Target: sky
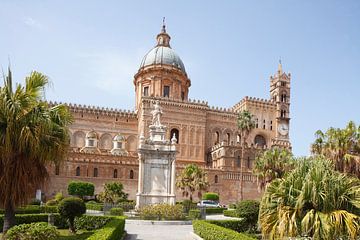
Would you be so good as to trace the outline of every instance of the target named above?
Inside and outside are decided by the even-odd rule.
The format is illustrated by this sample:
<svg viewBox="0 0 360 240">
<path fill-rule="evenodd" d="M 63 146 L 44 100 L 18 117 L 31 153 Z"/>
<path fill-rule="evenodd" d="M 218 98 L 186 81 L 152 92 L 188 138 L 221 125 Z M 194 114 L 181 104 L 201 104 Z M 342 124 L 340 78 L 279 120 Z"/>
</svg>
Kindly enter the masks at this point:
<svg viewBox="0 0 360 240">
<path fill-rule="evenodd" d="M 0 65 L 5 71 L 10 63 L 14 80 L 21 82 L 33 69 L 49 76 L 53 85 L 46 91 L 46 100 L 134 110 L 135 102 L 133 79 L 145 54 L 156 44 L 155 37 L 160 31 L 163 17 L 166 17 L 167 32 L 171 35 L 171 45 L 181 58 L 192 83 L 189 93 L 189 98 L 207 101 L 210 106 L 231 107 L 245 96 L 269 98 L 269 77 L 275 73 L 280 58 L 284 71 L 292 74 L 291 84 L 290 133 L 294 156 L 309 155 L 309 146 L 314 140 L 314 132 L 319 129 L 325 130 L 330 127 L 344 127 L 350 119 L 360 124 L 359 98 L 360 80 L 360 1 L 340 0 L 309 0 L 297 1 L 293 0 L 233 1 L 190 0 L 176 1 L 119 1 L 69 0 L 39 1 L 0 0 Z"/>
</svg>

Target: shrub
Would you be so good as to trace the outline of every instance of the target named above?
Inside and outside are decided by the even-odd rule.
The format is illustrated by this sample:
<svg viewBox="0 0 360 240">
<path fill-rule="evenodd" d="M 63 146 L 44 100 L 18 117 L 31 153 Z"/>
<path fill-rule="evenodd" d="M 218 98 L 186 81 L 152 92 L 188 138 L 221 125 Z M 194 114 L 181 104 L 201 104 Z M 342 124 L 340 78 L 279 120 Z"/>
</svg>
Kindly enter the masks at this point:
<svg viewBox="0 0 360 240">
<path fill-rule="evenodd" d="M 93 235 L 86 239 L 89 240 L 115 240 L 122 239 L 122 236 L 124 236 L 125 221 L 125 217 L 113 217 L 111 221 L 107 223 L 104 227 L 96 231 Z"/>
<path fill-rule="evenodd" d="M 58 206 L 46 206 L 42 207 L 42 212 L 49 213 L 58 213 Z"/>
<path fill-rule="evenodd" d="M 203 220 L 196 220 L 194 221 L 193 222 L 193 228 L 195 233 L 205 240 L 220 240 L 218 239 L 225 240 L 254 240 L 254 238 L 252 238 L 242 233 L 239 233 L 233 230 L 222 227 L 208 222 Z"/>
<path fill-rule="evenodd" d="M 95 216 L 83 215 L 83 216 L 75 218 L 74 225 L 75 223 L 75 227 L 77 230 L 80 229 L 93 230 L 101 228 L 106 224 L 113 219 L 112 217 L 100 216 Z"/>
<path fill-rule="evenodd" d="M 104 184 L 104 191 L 99 194 L 98 196 L 99 200 L 105 203 L 111 203 L 113 204 L 126 200 L 128 196 L 123 190 L 123 184 L 118 182 L 109 182 Z"/>
<path fill-rule="evenodd" d="M 71 181 L 68 186 L 68 194 L 71 195 L 77 196 L 83 199 L 85 195 L 86 196 L 93 196 L 95 188 L 93 183 L 87 182 L 75 181 Z"/>
<path fill-rule="evenodd" d="M 217 214 L 221 213 L 222 214 L 224 210 L 227 210 L 227 208 L 206 208 L 206 214 Z"/>
<path fill-rule="evenodd" d="M 48 214 L 19 214 L 15 215 L 16 224 L 18 225 L 21 224 L 28 224 L 36 222 L 47 222 L 48 220 Z M 56 214 L 53 214 L 55 218 L 55 226 L 57 226 L 59 228 L 66 228 L 69 226 L 68 225 L 65 219 L 63 219 L 60 215 L 55 213 Z M 0 215 L 0 230 L 1 232 L 3 228 L 4 216 L 2 215 Z"/>
<path fill-rule="evenodd" d="M 87 201 L 86 204 L 100 204 L 94 200 L 89 200 L 91 201 Z"/>
<path fill-rule="evenodd" d="M 122 208 L 125 212 L 127 212 L 135 208 L 136 202 L 134 201 L 122 201 L 124 202 L 120 202 L 117 204 L 117 208 L 118 207 Z"/>
<path fill-rule="evenodd" d="M 253 200 L 245 200 L 238 203 L 236 211 L 237 211 L 238 217 L 243 218 L 245 218 L 247 223 L 248 223 L 248 230 L 253 230 L 257 227 L 256 226 L 258 220 L 259 210 L 259 205 L 260 205 L 259 201 Z"/>
<path fill-rule="evenodd" d="M 158 204 L 156 205 L 150 205 L 142 207 L 139 211 L 140 217 L 141 219 L 152 220 L 180 220 L 185 218 L 183 211 L 183 207 L 184 206 L 180 205 Z"/>
<path fill-rule="evenodd" d="M 248 230 L 248 226 L 246 220 L 244 219 L 240 219 L 238 220 L 207 220 L 207 222 L 226 228 L 233 230 L 237 232 L 244 232 Z"/>
<path fill-rule="evenodd" d="M 202 198 L 204 200 L 208 200 L 219 201 L 219 194 L 212 192 L 208 192 L 204 194 Z"/>
<path fill-rule="evenodd" d="M 236 209 L 236 203 L 232 203 L 230 204 L 229 205 L 229 209 Z"/>
<path fill-rule="evenodd" d="M 195 219 L 193 220 L 197 219 L 201 219 L 201 215 L 200 210 L 191 209 L 189 212 L 189 218 L 191 219 Z"/>
<path fill-rule="evenodd" d="M 223 212 L 224 216 L 231 217 L 235 217 L 239 218 L 238 212 L 235 210 L 224 210 Z"/>
<path fill-rule="evenodd" d="M 56 229 L 56 227 L 46 224 L 48 223 L 42 222 L 37 222 L 39 223 L 24 224 L 20 224 L 22 225 L 15 226 L 8 230 L 6 237 L 7 240 L 19 240 L 17 239 L 26 240 L 53 240 L 57 239 L 58 233 Z"/>
<path fill-rule="evenodd" d="M 123 210 L 122 208 L 111 208 L 110 211 L 110 215 L 118 216 L 122 216 L 124 211 Z"/>
<path fill-rule="evenodd" d="M 21 207 L 16 209 L 15 212 L 17 214 L 34 214 L 43 212 L 43 210 L 40 206 L 34 205 L 26 205 L 28 206 Z"/>
<path fill-rule="evenodd" d="M 64 197 L 62 193 L 63 192 L 60 192 L 56 193 L 56 194 L 54 198 L 57 202 L 59 202 L 64 199 Z"/>
<path fill-rule="evenodd" d="M 35 205 L 40 206 L 41 202 L 41 200 L 34 198 L 32 199 L 31 199 L 28 205 Z"/>
<path fill-rule="evenodd" d="M 58 207 L 60 215 L 67 220 L 68 218 L 70 230 L 71 232 L 75 232 L 74 221 L 75 217 L 79 217 L 86 212 L 86 208 L 85 203 L 81 199 L 73 197 L 68 197 L 70 198 L 65 198 L 59 203 L 59 207 Z"/>
<path fill-rule="evenodd" d="M 184 212 L 186 213 L 190 213 L 188 212 L 192 209 L 196 209 L 197 207 L 196 203 L 195 203 L 190 200 L 186 199 L 182 201 L 182 204 L 184 208 Z"/>
<path fill-rule="evenodd" d="M 104 206 L 103 204 L 99 204 L 99 203 L 96 204 L 92 204 L 86 203 L 86 209 L 91 210 L 102 211 Z"/>
<path fill-rule="evenodd" d="M 50 199 L 52 200 L 48 200 L 46 203 L 46 206 L 54 206 L 58 205 L 59 202 L 55 199 Z"/>
</svg>

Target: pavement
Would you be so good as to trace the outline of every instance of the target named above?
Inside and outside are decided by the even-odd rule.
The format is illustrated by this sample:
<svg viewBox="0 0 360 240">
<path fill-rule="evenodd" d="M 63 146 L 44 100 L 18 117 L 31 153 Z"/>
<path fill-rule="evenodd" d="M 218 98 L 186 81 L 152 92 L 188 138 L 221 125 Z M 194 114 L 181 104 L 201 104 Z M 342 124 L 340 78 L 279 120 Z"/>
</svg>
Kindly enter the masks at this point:
<svg viewBox="0 0 360 240">
<path fill-rule="evenodd" d="M 193 230 L 192 225 L 159 225 L 157 224 L 153 225 L 147 224 L 142 225 L 126 222 L 125 227 L 126 232 L 127 230 L 127 235 L 124 240 L 189 240 L 193 239 L 191 233 Z"/>
</svg>

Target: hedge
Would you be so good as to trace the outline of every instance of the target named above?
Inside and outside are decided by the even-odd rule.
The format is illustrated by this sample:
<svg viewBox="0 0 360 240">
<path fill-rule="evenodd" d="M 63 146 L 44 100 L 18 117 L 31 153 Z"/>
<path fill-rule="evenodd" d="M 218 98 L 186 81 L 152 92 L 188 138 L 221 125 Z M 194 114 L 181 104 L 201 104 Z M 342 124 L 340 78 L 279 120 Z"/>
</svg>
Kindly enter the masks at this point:
<svg viewBox="0 0 360 240">
<path fill-rule="evenodd" d="M 239 216 L 236 210 L 225 210 L 223 211 L 224 215 L 225 216 L 230 217 L 234 217 L 239 218 Z"/>
<path fill-rule="evenodd" d="M 15 217 L 16 225 L 33 223 L 34 222 L 48 222 L 48 214 L 16 214 Z M 59 214 L 53 214 L 54 216 L 54 225 L 60 228 L 66 228 L 67 226 L 66 220 L 62 219 Z M 0 215 L 0 232 L 2 231 L 3 227 L 4 220 L 4 216 L 2 215 Z"/>
<path fill-rule="evenodd" d="M 192 219 L 201 219 L 201 215 L 200 210 L 192 209 L 189 211 L 189 218 Z"/>
<path fill-rule="evenodd" d="M 111 208 L 110 211 L 110 215 L 117 216 L 122 216 L 124 212 L 125 211 L 121 208 Z"/>
<path fill-rule="evenodd" d="M 233 230 L 222 227 L 208 222 L 204 220 L 196 220 L 194 221 L 193 222 L 193 228 L 195 233 L 205 240 L 220 240 L 218 239 L 225 240 L 255 240 L 255 238 L 250 237 L 242 233 L 239 233 Z"/>
<path fill-rule="evenodd" d="M 212 192 L 208 192 L 206 193 L 202 196 L 203 201 L 204 200 L 208 200 L 219 201 L 219 194 L 217 193 Z"/>
<path fill-rule="evenodd" d="M 74 221 L 75 227 L 76 229 L 80 229 L 93 230 L 101 228 L 114 218 L 113 217 L 103 216 L 96 216 L 84 215 L 78 218 L 75 218 L 75 223 Z"/>
<path fill-rule="evenodd" d="M 26 206 L 17 208 L 15 211 L 16 214 L 31 214 L 48 213 L 57 213 L 58 211 L 57 206 L 44 206 L 32 205 L 28 205 Z M 4 214 L 4 209 L 0 209 L 0 214 Z"/>
<path fill-rule="evenodd" d="M 96 204 L 90 203 L 86 203 L 86 209 L 89 210 L 103 211 L 103 209 L 104 205 L 102 204 Z"/>
<path fill-rule="evenodd" d="M 224 210 L 227 210 L 227 208 L 206 208 L 206 214 L 216 214 L 220 213 L 222 214 Z"/>
<path fill-rule="evenodd" d="M 229 229 L 233 230 L 240 233 L 243 232 L 247 231 L 248 227 L 248 224 L 245 219 L 240 219 L 238 220 L 207 220 L 207 222 Z"/>
<path fill-rule="evenodd" d="M 125 217 L 112 217 L 114 218 L 103 227 L 103 228 L 96 230 L 94 234 L 90 236 L 87 240 L 115 240 L 122 239 L 122 236 L 124 236 L 125 221 Z"/>
</svg>

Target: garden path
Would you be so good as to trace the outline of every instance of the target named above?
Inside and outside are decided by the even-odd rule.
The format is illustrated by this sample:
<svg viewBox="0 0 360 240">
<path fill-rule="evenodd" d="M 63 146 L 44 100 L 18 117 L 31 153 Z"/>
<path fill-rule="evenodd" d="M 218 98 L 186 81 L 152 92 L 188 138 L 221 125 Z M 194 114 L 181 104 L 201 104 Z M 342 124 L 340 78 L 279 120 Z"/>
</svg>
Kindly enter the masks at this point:
<svg viewBox="0 0 360 240">
<path fill-rule="evenodd" d="M 125 240 L 188 240 L 192 239 L 190 234 L 193 230 L 192 225 L 160 225 L 140 224 L 133 221 L 126 221 L 125 229 L 127 233 Z"/>
</svg>

